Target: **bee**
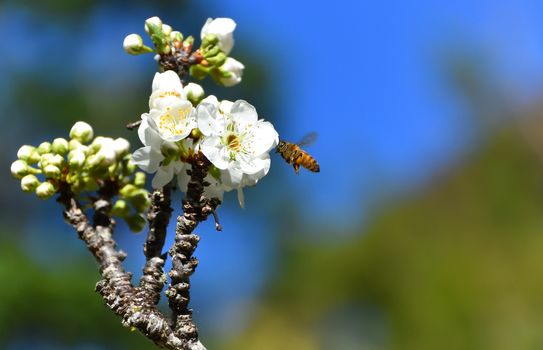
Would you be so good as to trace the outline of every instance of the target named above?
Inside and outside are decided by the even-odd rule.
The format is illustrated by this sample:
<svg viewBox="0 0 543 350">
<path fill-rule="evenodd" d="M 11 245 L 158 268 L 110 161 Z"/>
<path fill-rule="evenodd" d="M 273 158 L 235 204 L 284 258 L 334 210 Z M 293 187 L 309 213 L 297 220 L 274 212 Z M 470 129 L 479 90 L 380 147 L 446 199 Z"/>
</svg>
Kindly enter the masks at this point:
<svg viewBox="0 0 543 350">
<path fill-rule="evenodd" d="M 302 140 L 296 144 L 281 140 L 276 148 L 276 153 L 279 153 L 282 157 L 288 164 L 292 164 L 296 173 L 299 174 L 300 165 L 309 170 L 313 172 L 319 172 L 320 168 L 319 165 L 315 159 L 305 151 L 300 148 L 302 146 L 311 144 L 316 138 L 317 134 L 313 132 L 308 134 L 302 138 Z"/>
</svg>

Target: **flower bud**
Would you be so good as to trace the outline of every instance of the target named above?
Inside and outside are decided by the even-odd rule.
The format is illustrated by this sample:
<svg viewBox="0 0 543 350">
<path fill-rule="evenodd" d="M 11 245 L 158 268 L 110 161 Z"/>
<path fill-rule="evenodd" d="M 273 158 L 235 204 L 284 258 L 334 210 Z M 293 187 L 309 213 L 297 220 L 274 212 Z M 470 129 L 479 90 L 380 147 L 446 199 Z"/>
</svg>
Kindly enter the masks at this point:
<svg viewBox="0 0 543 350">
<path fill-rule="evenodd" d="M 131 184 L 127 184 L 120 189 L 119 194 L 125 198 L 130 198 L 135 191 L 139 190 L 137 187 Z"/>
<path fill-rule="evenodd" d="M 68 147 L 70 151 L 74 150 L 82 146 L 83 146 L 80 141 L 75 139 L 71 139 L 68 143 Z M 87 147 L 86 145 L 85 147 Z"/>
<path fill-rule="evenodd" d="M 153 50 L 143 44 L 143 40 L 141 36 L 137 34 L 130 34 L 125 37 L 123 44 L 124 51 L 132 55 L 137 55 L 152 52 Z"/>
<path fill-rule="evenodd" d="M 160 148 L 161 152 L 164 156 L 166 158 L 176 157 L 178 154 L 180 150 L 179 146 L 174 142 L 172 142 L 164 141 L 161 146 Z"/>
<path fill-rule="evenodd" d="M 62 166 L 64 163 L 64 157 L 58 154 L 56 154 L 47 159 L 47 165 L 53 165 L 57 167 L 62 167 Z"/>
<path fill-rule="evenodd" d="M 51 151 L 51 143 L 47 142 L 43 142 L 38 146 L 37 150 L 40 155 L 41 155 L 52 152 Z"/>
<path fill-rule="evenodd" d="M 129 153 L 130 148 L 130 144 L 126 139 L 122 138 L 118 138 L 113 141 L 112 145 L 113 149 L 117 156 L 117 157 L 121 158 L 127 154 Z"/>
<path fill-rule="evenodd" d="M 86 164 L 89 168 L 94 168 L 100 165 L 105 158 L 103 154 L 94 154 L 87 157 Z"/>
<path fill-rule="evenodd" d="M 61 172 L 59 168 L 57 166 L 50 164 L 43 169 L 43 171 L 44 173 L 47 178 L 56 179 L 60 176 Z"/>
<path fill-rule="evenodd" d="M 204 39 L 207 35 L 212 34 L 218 37 L 218 44 L 221 50 L 228 56 L 234 45 L 233 33 L 236 27 L 236 23 L 232 19 L 228 18 L 218 18 L 214 19 L 208 18 L 201 31 L 201 39 Z"/>
<path fill-rule="evenodd" d="M 116 163 L 117 159 L 117 155 L 114 148 L 112 143 L 106 147 L 104 147 L 96 154 L 103 157 L 101 164 L 102 165 L 107 167 L 111 166 Z"/>
<path fill-rule="evenodd" d="M 195 105 L 196 105 L 204 98 L 205 94 L 204 90 L 201 85 L 193 83 L 188 83 L 184 88 L 184 90 L 188 100 Z"/>
<path fill-rule="evenodd" d="M 127 217 L 126 216 L 125 220 L 129 227 L 131 231 L 135 232 L 139 232 L 140 231 L 145 227 L 146 223 L 146 222 L 145 218 L 141 215 L 132 215 Z"/>
<path fill-rule="evenodd" d="M 40 184 L 40 183 L 38 179 L 35 175 L 30 174 L 25 176 L 21 179 L 21 189 L 25 192 L 34 192 L 36 189 Z"/>
<path fill-rule="evenodd" d="M 162 32 L 165 34 L 163 35 L 169 36 L 172 32 L 172 27 L 169 25 L 163 23 L 162 26 Z"/>
<path fill-rule="evenodd" d="M 81 150 L 77 149 L 74 150 L 69 152 L 68 155 L 68 163 L 70 168 L 78 169 L 82 167 L 85 163 L 86 157 L 85 153 Z"/>
<path fill-rule="evenodd" d="M 134 176 L 133 184 L 138 187 L 141 188 L 145 187 L 146 177 L 145 173 L 141 172 L 136 172 Z"/>
<path fill-rule="evenodd" d="M 36 148 L 32 146 L 28 145 L 24 145 L 18 150 L 17 155 L 18 158 L 27 162 L 27 164 L 34 164 L 38 162 L 40 158 L 39 153 L 38 153 Z"/>
<path fill-rule="evenodd" d="M 98 183 L 95 178 L 90 176 L 87 176 L 82 179 L 82 183 L 85 190 L 90 191 L 94 191 L 98 189 L 99 187 Z"/>
<path fill-rule="evenodd" d="M 230 87 L 235 85 L 241 82 L 243 71 L 245 67 L 242 63 L 230 57 L 228 57 L 223 65 L 219 68 L 220 74 L 218 78 L 219 82 L 226 87 Z"/>
<path fill-rule="evenodd" d="M 183 40 L 183 34 L 178 31 L 172 31 L 170 34 L 170 39 L 174 42 L 182 42 Z"/>
<path fill-rule="evenodd" d="M 140 213 L 145 211 L 150 205 L 149 193 L 145 189 L 138 189 L 132 192 L 130 197 L 127 198 L 132 206 L 136 209 L 136 211 Z"/>
<path fill-rule="evenodd" d="M 11 172 L 13 176 L 19 179 L 21 179 L 28 174 L 29 174 L 29 167 L 27 163 L 25 161 L 21 160 L 17 160 L 11 164 Z"/>
<path fill-rule="evenodd" d="M 49 182 L 43 182 L 36 188 L 35 192 L 37 196 L 41 199 L 47 199 L 54 195 L 56 191 L 55 187 Z"/>
<path fill-rule="evenodd" d="M 57 138 L 53 140 L 52 147 L 52 151 L 57 154 L 63 156 L 68 152 L 69 145 L 67 140 L 63 138 Z"/>
<path fill-rule="evenodd" d="M 162 30 L 163 23 L 162 22 L 160 18 L 156 16 L 149 18 L 145 21 L 144 29 L 147 34 L 151 34 L 152 33 L 154 28 L 158 28 L 158 29 Z"/>
<path fill-rule="evenodd" d="M 115 202 L 116 203 L 112 206 L 111 213 L 111 214 L 120 217 L 126 217 L 130 214 L 130 209 L 126 201 L 120 199 Z"/>
<path fill-rule="evenodd" d="M 73 126 L 70 131 L 70 138 L 75 139 L 81 142 L 82 143 L 86 143 L 90 141 L 93 137 L 93 128 L 87 123 L 81 121 L 77 121 Z"/>
<path fill-rule="evenodd" d="M 134 163 L 130 157 L 126 163 L 125 167 L 126 171 L 127 174 L 131 174 L 135 172 L 137 168 L 137 167 Z"/>
</svg>

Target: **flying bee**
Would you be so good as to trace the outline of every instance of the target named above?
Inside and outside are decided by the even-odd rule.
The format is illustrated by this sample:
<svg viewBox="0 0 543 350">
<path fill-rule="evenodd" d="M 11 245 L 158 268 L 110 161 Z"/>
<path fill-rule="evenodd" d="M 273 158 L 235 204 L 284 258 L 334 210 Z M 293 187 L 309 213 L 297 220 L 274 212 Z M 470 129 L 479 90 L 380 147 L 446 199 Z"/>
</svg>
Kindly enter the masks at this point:
<svg viewBox="0 0 543 350">
<path fill-rule="evenodd" d="M 296 173 L 299 174 L 300 165 L 313 172 L 319 172 L 320 168 L 319 165 L 315 159 L 305 151 L 300 148 L 301 146 L 308 145 L 314 142 L 316 138 L 317 134 L 313 132 L 308 134 L 304 136 L 302 140 L 296 144 L 281 140 L 276 148 L 276 153 L 279 153 L 282 157 L 288 164 L 292 164 Z"/>
</svg>

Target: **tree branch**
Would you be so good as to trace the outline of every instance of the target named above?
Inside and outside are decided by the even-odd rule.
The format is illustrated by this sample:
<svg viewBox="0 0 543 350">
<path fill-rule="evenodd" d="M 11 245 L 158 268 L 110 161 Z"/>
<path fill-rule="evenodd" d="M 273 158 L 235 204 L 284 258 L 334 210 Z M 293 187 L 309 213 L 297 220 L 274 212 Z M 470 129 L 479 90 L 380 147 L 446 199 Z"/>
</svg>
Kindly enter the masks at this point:
<svg viewBox="0 0 543 350">
<path fill-rule="evenodd" d="M 209 161 L 200 153 L 193 156 L 192 163 L 191 178 L 188 184 L 186 197 L 183 201 L 183 214 L 178 217 L 176 231 L 175 242 L 169 251 L 172 258 L 172 268 L 169 273 L 171 283 L 166 293 L 169 299 L 169 305 L 173 313 L 174 331 L 177 336 L 191 342 L 198 340 L 198 330 L 192 319 L 192 311 L 189 307 L 190 295 L 190 278 L 199 261 L 192 255 L 196 248 L 200 238 L 193 231 L 200 221 L 204 221 L 221 202 L 217 199 L 208 199 L 203 196 L 204 184 L 204 179 L 210 166 Z"/>
<path fill-rule="evenodd" d="M 157 310 L 152 300 L 148 299 L 147 291 L 133 286 L 131 282 L 131 274 L 125 271 L 121 264 L 127 254 L 116 249 L 116 243 L 111 236 L 114 225 L 108 214 L 111 203 L 111 198 L 107 189 L 101 189 L 99 198 L 94 201 L 95 214 L 93 218 L 95 223 L 94 227 L 90 225 L 87 216 L 67 184 L 63 183 L 60 187 L 60 195 L 57 201 L 65 206 L 64 216 L 67 221 L 77 232 L 99 264 L 102 278 L 96 285 L 96 289 L 102 296 L 109 308 L 122 317 L 124 326 L 137 329 L 158 346 L 164 348 L 172 350 L 205 350 L 204 346 L 196 338 L 189 341 L 184 337 L 178 337 L 172 327 L 172 322 Z"/>
</svg>

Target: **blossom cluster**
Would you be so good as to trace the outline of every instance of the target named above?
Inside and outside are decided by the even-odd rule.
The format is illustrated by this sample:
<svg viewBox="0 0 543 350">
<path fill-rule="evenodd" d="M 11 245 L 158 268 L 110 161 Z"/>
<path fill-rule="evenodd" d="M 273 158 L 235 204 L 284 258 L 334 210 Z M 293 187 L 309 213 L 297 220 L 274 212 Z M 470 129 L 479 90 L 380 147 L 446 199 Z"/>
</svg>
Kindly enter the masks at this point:
<svg viewBox="0 0 543 350">
<path fill-rule="evenodd" d="M 140 231 L 146 223 L 143 214 L 149 206 L 148 191 L 144 189 L 146 178 L 144 173 L 136 171 L 136 167 L 131 159 L 129 142 L 125 139 L 121 138 L 114 139 L 100 136 L 94 138 L 94 131 L 89 124 L 79 121 L 74 124 L 70 131 L 69 139 L 57 138 L 50 142 L 43 142 L 37 147 L 29 145 L 24 145 L 18 150 L 17 159 L 11 166 L 12 175 L 21 181 L 21 188 L 24 192 L 35 193 L 40 199 L 48 199 L 61 190 L 61 186 L 66 186 L 72 192 L 79 195 L 95 191 L 108 182 L 114 183 L 118 196 L 112 207 L 112 214 L 124 219 L 133 231 Z"/>
<path fill-rule="evenodd" d="M 156 73 L 152 85 L 152 91 L 149 102 L 150 112 L 142 114 L 138 134 L 144 146 L 133 153 L 133 160 L 142 170 L 155 174 L 151 184 L 156 188 L 164 186 L 176 176 L 178 186 L 182 191 L 186 191 L 189 178 L 187 170 L 191 170 L 190 157 L 199 151 L 213 164 L 205 180 L 209 185 L 205 187 L 204 194 L 209 197 L 222 199 L 223 193 L 232 190 L 238 190 L 239 205 L 244 206 L 243 187 L 254 185 L 269 172 L 270 162 L 269 151 L 278 145 L 278 135 L 271 123 L 258 118 L 257 110 L 246 101 L 240 100 L 234 102 L 225 100 L 220 101 L 213 95 L 207 97 L 194 106 L 187 98 L 187 89 L 183 87 L 178 75 L 172 71 Z"/>
<path fill-rule="evenodd" d="M 237 25 L 231 18 L 224 18 L 208 19 L 202 28 L 200 33 L 201 45 L 196 51 L 192 52 L 194 41 L 193 36 L 184 37 L 182 33 L 173 29 L 170 25 L 164 23 L 160 18 L 155 16 L 146 20 L 144 28 L 153 43 L 154 48 L 144 45 L 142 37 L 137 34 L 130 34 L 125 37 L 123 44 L 124 50 L 128 53 L 134 55 L 149 53 L 156 53 L 155 59 L 159 62 L 166 62 L 193 61 L 189 70 L 193 77 L 200 79 L 210 76 L 219 84 L 228 87 L 240 83 L 245 66 L 237 60 L 229 56 L 234 44 L 233 33 Z"/>
</svg>

